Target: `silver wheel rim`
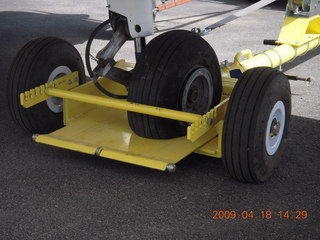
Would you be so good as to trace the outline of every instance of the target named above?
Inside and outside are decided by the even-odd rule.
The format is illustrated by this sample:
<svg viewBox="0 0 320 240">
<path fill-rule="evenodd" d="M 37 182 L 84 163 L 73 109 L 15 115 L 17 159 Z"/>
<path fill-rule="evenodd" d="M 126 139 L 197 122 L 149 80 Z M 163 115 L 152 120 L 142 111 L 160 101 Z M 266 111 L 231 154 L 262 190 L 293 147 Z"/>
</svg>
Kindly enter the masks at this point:
<svg viewBox="0 0 320 240">
<path fill-rule="evenodd" d="M 286 112 L 284 103 L 281 101 L 276 102 L 276 103 L 272 109 L 268 120 L 266 132 L 266 150 L 267 152 L 270 156 L 275 154 L 280 146 L 283 135 L 286 122 L 285 121 Z"/>
<path fill-rule="evenodd" d="M 61 113 L 63 110 L 63 99 L 55 97 L 52 97 L 46 100 L 46 101 L 49 108 L 52 112 L 57 113 Z M 50 82 L 58 78 L 71 73 L 73 72 L 66 66 L 62 66 L 64 65 L 60 66 L 59 66 L 52 71 L 49 77 L 47 82 Z"/>
<path fill-rule="evenodd" d="M 199 68 L 192 72 L 192 73 L 187 79 L 182 92 L 180 104 L 181 104 L 181 110 L 185 112 L 190 112 L 199 114 L 203 114 L 210 110 L 213 99 L 213 86 L 212 77 L 209 71 L 205 68 Z"/>
</svg>

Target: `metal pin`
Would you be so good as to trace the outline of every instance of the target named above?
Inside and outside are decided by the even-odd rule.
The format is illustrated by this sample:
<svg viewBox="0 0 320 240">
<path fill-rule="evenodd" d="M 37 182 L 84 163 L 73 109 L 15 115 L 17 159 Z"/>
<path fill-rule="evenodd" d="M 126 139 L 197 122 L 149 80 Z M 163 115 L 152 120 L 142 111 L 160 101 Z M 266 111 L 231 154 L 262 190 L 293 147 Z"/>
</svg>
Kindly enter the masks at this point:
<svg viewBox="0 0 320 240">
<path fill-rule="evenodd" d="M 167 171 L 171 173 L 175 172 L 176 168 L 176 165 L 171 163 L 169 163 L 166 168 Z"/>
<path fill-rule="evenodd" d="M 35 141 L 36 141 L 36 140 L 39 135 L 40 134 L 33 134 L 32 136 L 32 140 Z"/>
<path fill-rule="evenodd" d="M 100 155 L 103 150 L 103 148 L 102 147 L 98 147 L 95 152 L 96 155 L 99 156 L 100 156 Z"/>
<path fill-rule="evenodd" d="M 314 78 L 312 77 L 308 77 L 306 78 L 293 75 L 285 75 L 287 76 L 289 80 L 299 81 L 303 81 L 305 82 L 307 86 L 313 86 L 314 82 Z"/>
</svg>

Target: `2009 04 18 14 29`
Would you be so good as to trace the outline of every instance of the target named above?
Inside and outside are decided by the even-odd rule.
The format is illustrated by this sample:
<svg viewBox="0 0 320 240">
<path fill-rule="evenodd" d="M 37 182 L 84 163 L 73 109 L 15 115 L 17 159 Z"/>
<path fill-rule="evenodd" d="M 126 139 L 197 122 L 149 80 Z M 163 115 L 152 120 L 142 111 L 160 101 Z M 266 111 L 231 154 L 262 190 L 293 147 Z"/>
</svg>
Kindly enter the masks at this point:
<svg viewBox="0 0 320 240">
<path fill-rule="evenodd" d="M 304 220 L 308 218 L 309 216 L 307 211 L 305 210 L 300 210 L 292 211 L 286 210 L 282 211 L 260 210 L 262 211 L 245 210 L 241 211 L 229 210 L 215 210 L 213 211 L 212 212 L 212 218 L 213 220 L 232 219 L 268 219 L 266 220 L 273 219 L 287 219 Z"/>
</svg>

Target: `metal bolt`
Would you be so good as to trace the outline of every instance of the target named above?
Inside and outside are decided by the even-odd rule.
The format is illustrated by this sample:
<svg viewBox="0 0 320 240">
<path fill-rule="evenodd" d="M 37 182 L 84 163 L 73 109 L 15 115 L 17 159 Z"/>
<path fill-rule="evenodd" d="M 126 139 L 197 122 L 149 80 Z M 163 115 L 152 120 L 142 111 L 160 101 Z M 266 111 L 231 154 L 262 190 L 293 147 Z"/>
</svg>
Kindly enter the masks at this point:
<svg viewBox="0 0 320 240">
<path fill-rule="evenodd" d="M 207 120 L 207 124 L 210 125 L 214 124 L 213 123 L 213 118 L 208 118 Z"/>
<path fill-rule="evenodd" d="M 313 86 L 314 84 L 314 78 L 312 77 L 308 77 L 305 81 L 306 85 L 309 87 L 309 86 Z"/>
<path fill-rule="evenodd" d="M 225 60 L 220 63 L 222 68 L 227 67 L 228 67 L 229 63 L 228 60 Z"/>
<path fill-rule="evenodd" d="M 202 31 L 200 35 L 201 36 L 208 35 L 210 31 L 206 29 L 202 30 Z"/>
<path fill-rule="evenodd" d="M 210 32 L 206 29 L 202 30 L 201 28 L 192 28 L 191 31 L 192 32 L 199 35 L 199 36 L 203 36 L 208 34 Z"/>
<path fill-rule="evenodd" d="M 175 172 L 176 168 L 176 165 L 171 163 L 167 165 L 166 169 L 167 171 L 172 173 Z"/>
<path fill-rule="evenodd" d="M 103 150 L 103 148 L 102 147 L 98 147 L 95 152 L 96 155 L 99 156 L 100 156 L 100 155 Z"/>
<path fill-rule="evenodd" d="M 192 28 L 191 31 L 192 32 L 197 34 L 201 32 L 201 29 L 199 28 Z"/>
<path fill-rule="evenodd" d="M 40 134 L 33 134 L 32 136 L 32 140 L 35 141 L 36 141 L 36 140 L 39 135 Z"/>
<path fill-rule="evenodd" d="M 275 118 L 272 123 L 271 128 L 270 135 L 269 133 L 270 137 L 277 136 L 279 134 L 280 130 L 280 121 L 279 121 Z"/>
</svg>

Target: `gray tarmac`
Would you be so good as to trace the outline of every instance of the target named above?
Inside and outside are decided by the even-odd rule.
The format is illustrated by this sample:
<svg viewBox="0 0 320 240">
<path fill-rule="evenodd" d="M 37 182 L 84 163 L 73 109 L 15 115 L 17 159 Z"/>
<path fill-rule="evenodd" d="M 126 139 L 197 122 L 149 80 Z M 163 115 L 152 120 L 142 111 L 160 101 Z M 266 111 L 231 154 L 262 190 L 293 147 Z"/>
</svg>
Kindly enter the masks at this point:
<svg viewBox="0 0 320 240">
<path fill-rule="evenodd" d="M 320 58 L 318 49 L 284 66 L 286 73 L 315 77 L 315 84 L 311 87 L 307 87 L 304 82 L 291 82 L 293 107 L 286 153 L 280 166 L 275 175 L 267 183 L 255 185 L 239 183 L 228 177 L 220 160 L 192 154 L 178 164 L 176 173 L 171 174 L 34 143 L 31 137 L 14 124 L 8 112 L 5 94 L 9 68 L 14 56 L 27 41 L 42 36 L 54 36 L 63 38 L 71 42 L 84 57 L 84 48 L 89 35 L 97 25 L 107 18 L 106 2 L 102 0 L 80 1 L 71 0 L 41 1 L 1 0 L 0 5 L 0 80 L 1 84 L 0 97 L 0 239 L 205 239 L 319 239 L 320 214 L 319 187 L 320 157 Z M 249 48 L 256 54 L 270 47 L 262 45 L 262 39 L 276 39 L 284 17 L 285 3 L 278 2 L 218 29 L 204 38 L 214 47 L 220 61 L 233 59 L 236 52 Z M 204 0 L 195 0 L 190 3 L 159 13 L 156 20 L 157 35 L 163 32 L 178 28 L 189 30 L 194 27 L 206 27 L 228 15 L 232 11 L 243 8 L 249 2 L 242 0 L 222 0 L 218 1 Z M 240 217 L 242 211 L 254 211 L 255 219 L 212 219 L 214 211 L 236 211 Z M 123 47 L 118 57 L 133 60 L 133 46 L 131 41 Z M 279 218 L 279 211 L 290 211 L 290 219 Z M 296 219 L 300 211 L 308 211 L 308 219 Z M 271 219 L 262 219 L 262 211 L 271 211 L 272 215 Z"/>
</svg>

